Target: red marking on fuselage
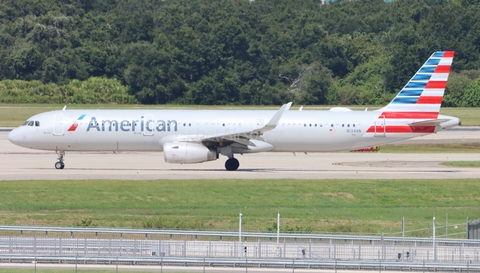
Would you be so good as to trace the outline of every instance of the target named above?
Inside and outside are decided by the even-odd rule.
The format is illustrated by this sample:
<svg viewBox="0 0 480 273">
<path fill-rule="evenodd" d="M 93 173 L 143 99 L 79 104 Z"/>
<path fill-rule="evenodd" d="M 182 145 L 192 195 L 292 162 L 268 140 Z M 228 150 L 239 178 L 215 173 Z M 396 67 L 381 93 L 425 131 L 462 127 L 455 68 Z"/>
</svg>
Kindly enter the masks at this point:
<svg viewBox="0 0 480 273">
<path fill-rule="evenodd" d="M 412 126 L 404 125 L 406 126 L 396 125 L 389 125 L 385 126 L 371 126 L 367 131 L 367 133 L 420 133 L 434 133 L 435 131 L 435 126 Z"/>
<path fill-rule="evenodd" d="M 77 121 L 76 123 L 75 121 L 70 127 L 68 130 L 69 131 L 75 131 L 77 129 L 78 125 Z"/>
</svg>

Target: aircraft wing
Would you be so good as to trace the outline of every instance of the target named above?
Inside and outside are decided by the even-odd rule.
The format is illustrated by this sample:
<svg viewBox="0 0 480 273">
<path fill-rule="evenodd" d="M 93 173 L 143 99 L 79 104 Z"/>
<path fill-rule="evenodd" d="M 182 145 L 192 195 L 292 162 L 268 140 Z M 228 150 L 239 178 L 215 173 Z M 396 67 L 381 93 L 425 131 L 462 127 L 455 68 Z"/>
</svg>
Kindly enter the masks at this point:
<svg viewBox="0 0 480 273">
<path fill-rule="evenodd" d="M 289 110 L 293 102 L 288 103 L 283 105 L 270 120 L 266 125 L 262 127 L 257 129 L 229 134 L 208 135 L 204 136 L 185 136 L 177 138 L 176 141 L 185 142 L 193 142 L 202 143 L 206 146 L 215 146 L 219 147 L 231 145 L 235 143 L 242 145 L 251 146 L 255 147 L 256 146 L 254 142 L 250 141 L 252 139 L 258 139 L 265 132 L 275 129 L 279 122 L 284 112 Z"/>
</svg>

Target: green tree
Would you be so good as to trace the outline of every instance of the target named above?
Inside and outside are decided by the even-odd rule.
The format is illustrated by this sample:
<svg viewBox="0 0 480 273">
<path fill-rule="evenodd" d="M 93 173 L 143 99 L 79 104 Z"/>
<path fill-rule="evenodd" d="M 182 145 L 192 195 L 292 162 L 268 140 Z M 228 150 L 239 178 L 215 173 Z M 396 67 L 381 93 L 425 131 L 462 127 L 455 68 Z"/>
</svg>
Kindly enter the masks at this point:
<svg viewBox="0 0 480 273">
<path fill-rule="evenodd" d="M 477 78 L 469 83 L 462 97 L 462 102 L 460 106 L 465 107 L 480 107 L 480 78 Z"/>
</svg>

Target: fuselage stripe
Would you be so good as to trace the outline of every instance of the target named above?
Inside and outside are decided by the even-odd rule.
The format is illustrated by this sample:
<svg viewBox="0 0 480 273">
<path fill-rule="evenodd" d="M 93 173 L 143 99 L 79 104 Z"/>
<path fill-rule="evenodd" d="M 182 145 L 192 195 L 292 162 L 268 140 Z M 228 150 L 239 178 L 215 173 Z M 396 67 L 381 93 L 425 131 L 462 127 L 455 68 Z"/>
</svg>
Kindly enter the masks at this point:
<svg viewBox="0 0 480 273">
<path fill-rule="evenodd" d="M 380 126 L 376 125 L 378 126 L 371 126 L 367 131 L 367 133 L 384 133 L 382 132 L 389 133 L 434 133 L 435 131 L 435 126 L 412 126 L 392 125 Z"/>
</svg>

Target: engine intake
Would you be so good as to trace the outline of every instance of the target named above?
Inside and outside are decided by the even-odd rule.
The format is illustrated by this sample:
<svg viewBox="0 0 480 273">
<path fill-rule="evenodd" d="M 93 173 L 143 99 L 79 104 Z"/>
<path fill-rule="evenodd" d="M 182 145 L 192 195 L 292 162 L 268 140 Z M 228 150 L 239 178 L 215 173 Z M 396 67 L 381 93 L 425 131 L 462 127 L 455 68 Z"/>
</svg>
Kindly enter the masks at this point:
<svg viewBox="0 0 480 273">
<path fill-rule="evenodd" d="M 169 163 L 187 164 L 194 163 L 199 163 L 203 162 L 216 160 L 218 157 L 217 152 L 209 149 L 202 144 L 185 142 L 168 142 L 163 145 L 164 156 L 164 160 Z"/>
</svg>

